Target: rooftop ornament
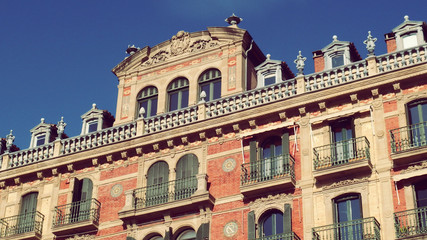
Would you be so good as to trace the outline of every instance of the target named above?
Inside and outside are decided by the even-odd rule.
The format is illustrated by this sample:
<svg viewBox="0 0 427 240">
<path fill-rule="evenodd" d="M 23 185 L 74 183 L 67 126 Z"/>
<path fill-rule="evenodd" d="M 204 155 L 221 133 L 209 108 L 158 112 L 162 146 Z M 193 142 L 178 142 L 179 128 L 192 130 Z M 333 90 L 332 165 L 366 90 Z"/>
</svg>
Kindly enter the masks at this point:
<svg viewBox="0 0 427 240">
<path fill-rule="evenodd" d="M 237 17 L 233 12 L 232 16 L 231 16 L 224 20 L 226 21 L 226 22 L 232 26 L 236 26 L 237 28 L 237 26 L 243 19 L 239 17 Z"/>
<path fill-rule="evenodd" d="M 303 73 L 305 65 L 305 62 L 307 58 L 302 56 L 301 53 L 301 51 L 299 51 L 299 55 L 298 55 L 296 60 L 294 60 L 294 62 L 296 65 L 296 67 L 298 71 L 298 76 L 305 74 Z"/>
<path fill-rule="evenodd" d="M 62 136 L 65 130 L 65 128 L 67 124 L 63 121 L 63 117 L 61 117 L 61 119 L 57 124 L 58 134 L 57 139 L 62 139 Z"/>
<path fill-rule="evenodd" d="M 134 46 L 136 45 L 128 45 L 128 48 L 126 49 L 126 53 L 130 55 L 132 55 L 140 49 L 140 48 Z"/>
<path fill-rule="evenodd" d="M 368 56 L 374 56 L 375 43 L 377 40 L 377 38 L 373 38 L 371 35 L 371 31 L 368 31 L 368 35 L 366 40 L 363 42 L 366 46 L 366 48 L 368 51 Z"/>
<path fill-rule="evenodd" d="M 145 112 L 146 112 L 144 107 L 142 107 L 139 109 L 138 116 L 139 114 L 139 118 L 144 118 L 144 116 Z"/>
<path fill-rule="evenodd" d="M 338 40 L 337 35 L 333 35 L 332 39 L 333 37 L 333 42 L 339 41 Z"/>
<path fill-rule="evenodd" d="M 10 130 L 10 132 L 6 137 L 6 151 L 7 153 L 11 151 L 10 150 L 13 144 L 15 137 L 16 136 L 13 136 L 12 132 L 14 131 Z"/>
<path fill-rule="evenodd" d="M 407 15 L 404 16 L 404 21 L 407 22 L 405 21 L 409 21 L 409 16 Z"/>
</svg>

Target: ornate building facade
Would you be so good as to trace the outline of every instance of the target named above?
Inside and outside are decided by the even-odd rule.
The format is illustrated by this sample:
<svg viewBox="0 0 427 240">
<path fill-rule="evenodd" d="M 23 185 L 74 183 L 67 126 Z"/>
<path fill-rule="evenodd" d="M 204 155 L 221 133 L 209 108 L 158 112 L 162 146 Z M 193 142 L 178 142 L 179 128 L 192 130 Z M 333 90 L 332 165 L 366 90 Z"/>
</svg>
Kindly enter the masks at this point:
<svg viewBox="0 0 427 240">
<path fill-rule="evenodd" d="M 312 53 L 316 73 L 304 74 L 305 58 L 299 53 L 295 61 L 297 73 L 293 73 L 285 62 L 264 55 L 249 33 L 236 25 L 242 20 L 234 15 L 228 19 L 229 27 L 210 27 L 203 31 L 192 33 L 180 31 L 170 39 L 153 47 L 137 48 L 131 45 L 127 50 L 129 56 L 111 70 L 119 79 L 117 105 L 115 118 L 107 111 L 98 109 L 96 105 L 84 114 L 81 135 L 69 138 L 65 133 L 66 124 L 63 119 L 56 124 L 40 123 L 32 129 L 30 148 L 19 150 L 13 144 L 13 132 L 0 141 L 1 160 L 0 179 L 0 239 L 116 240 L 251 239 L 306 239 L 321 240 L 344 239 L 427 239 L 427 28 L 424 22 L 412 21 L 405 17 L 404 22 L 385 35 L 388 53 L 381 55 L 374 53 L 376 39 L 369 33 L 365 43 L 367 52 L 361 55 L 353 43 L 339 40 L 335 35 L 330 44 Z"/>
</svg>

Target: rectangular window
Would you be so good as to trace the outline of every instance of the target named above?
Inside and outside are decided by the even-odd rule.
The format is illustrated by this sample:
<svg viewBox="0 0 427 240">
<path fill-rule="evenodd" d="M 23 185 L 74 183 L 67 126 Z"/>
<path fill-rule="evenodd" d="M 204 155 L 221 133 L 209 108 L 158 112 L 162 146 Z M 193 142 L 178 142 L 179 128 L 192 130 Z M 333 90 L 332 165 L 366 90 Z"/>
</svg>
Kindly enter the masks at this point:
<svg viewBox="0 0 427 240">
<path fill-rule="evenodd" d="M 88 133 L 89 133 L 97 131 L 98 125 L 98 121 L 92 121 L 88 123 Z"/>
<path fill-rule="evenodd" d="M 417 38 L 417 36 L 414 32 L 413 34 L 409 34 L 402 37 L 403 41 L 403 48 L 410 48 L 414 47 L 418 45 Z"/>
<path fill-rule="evenodd" d="M 40 134 L 42 135 L 37 135 L 36 138 L 36 146 L 44 145 L 45 143 L 46 135 L 44 134 Z"/>
<path fill-rule="evenodd" d="M 333 68 L 344 65 L 344 55 L 340 55 L 332 57 L 332 68 Z"/>
<path fill-rule="evenodd" d="M 275 83 L 275 77 L 273 76 L 274 77 L 269 77 L 264 79 L 264 86 L 266 86 L 271 85 Z"/>
</svg>

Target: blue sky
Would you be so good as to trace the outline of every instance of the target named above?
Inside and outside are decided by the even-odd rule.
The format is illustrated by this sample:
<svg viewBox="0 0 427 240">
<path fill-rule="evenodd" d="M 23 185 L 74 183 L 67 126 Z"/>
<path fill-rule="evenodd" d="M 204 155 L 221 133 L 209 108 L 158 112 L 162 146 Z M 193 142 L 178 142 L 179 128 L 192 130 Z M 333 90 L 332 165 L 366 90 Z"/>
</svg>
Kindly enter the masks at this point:
<svg viewBox="0 0 427 240">
<path fill-rule="evenodd" d="M 234 13 L 245 20 L 238 27 L 248 30 L 263 52 L 271 54 L 273 59 L 286 61 L 293 71 L 296 72 L 294 61 L 300 49 L 307 59 L 305 74 L 313 72 L 312 52 L 322 48 L 331 42 L 333 35 L 337 35 L 339 40 L 354 42 L 362 58 L 366 58 L 366 50 L 363 44 L 369 29 L 374 37 L 378 38 L 376 52 L 377 56 L 385 53 L 384 34 L 401 23 L 404 15 L 409 15 L 410 20 L 427 21 L 427 0 L 408 0 L 404 1 L 390 0 L 369 1 L 307 0 L 180 0 L 138 1 L 124 0 L 118 1 L 96 0 L 87 1 L 79 0 L 72 1 L 58 0 L 52 1 L 30 0 L 0 0 L 0 74 L 2 102 L 0 106 L 0 137 L 5 137 L 12 128 L 16 137 L 15 144 L 22 149 L 28 148 L 31 136 L 29 130 L 38 124 L 41 117 L 45 118 L 47 123 L 57 123 L 63 115 L 67 124 L 66 133 L 70 136 L 80 135 L 82 115 L 91 108 L 92 103 L 96 103 L 100 109 L 108 109 L 114 116 L 116 111 L 117 79 L 111 72 L 112 68 L 126 57 L 125 50 L 130 43 L 139 47 L 152 46 L 169 39 L 180 30 L 191 32 L 204 30 L 210 26 L 228 26 L 223 20 Z"/>
</svg>

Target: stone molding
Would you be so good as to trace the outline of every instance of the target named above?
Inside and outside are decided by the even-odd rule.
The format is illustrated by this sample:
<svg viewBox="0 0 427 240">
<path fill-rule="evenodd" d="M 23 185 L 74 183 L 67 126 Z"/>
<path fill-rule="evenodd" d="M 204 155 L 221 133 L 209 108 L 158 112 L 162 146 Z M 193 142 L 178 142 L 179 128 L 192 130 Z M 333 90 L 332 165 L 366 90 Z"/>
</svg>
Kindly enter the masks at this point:
<svg viewBox="0 0 427 240">
<path fill-rule="evenodd" d="M 427 168 L 427 161 L 423 161 L 422 163 L 416 165 L 410 166 L 407 168 L 401 171 L 400 174 L 408 173 L 416 171 L 422 169 Z"/>
<path fill-rule="evenodd" d="M 359 183 L 363 182 L 367 182 L 368 181 L 368 177 L 363 177 L 365 178 L 361 178 L 347 179 L 342 181 L 336 182 L 333 183 L 333 184 L 326 186 L 323 187 L 323 190 L 326 190 L 335 188 L 342 187 Z"/>
</svg>

